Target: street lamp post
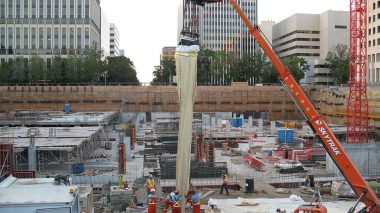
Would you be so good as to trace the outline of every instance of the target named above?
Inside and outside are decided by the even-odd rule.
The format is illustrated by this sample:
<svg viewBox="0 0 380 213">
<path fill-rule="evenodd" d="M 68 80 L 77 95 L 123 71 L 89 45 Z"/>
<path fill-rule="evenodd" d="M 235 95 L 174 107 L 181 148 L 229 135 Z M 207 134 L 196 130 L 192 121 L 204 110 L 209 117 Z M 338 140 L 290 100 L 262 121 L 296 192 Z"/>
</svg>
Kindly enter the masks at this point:
<svg viewBox="0 0 380 213">
<path fill-rule="evenodd" d="M 101 76 L 104 77 L 104 86 L 106 86 L 106 81 L 108 73 L 108 71 L 105 71 L 101 73 Z"/>
</svg>

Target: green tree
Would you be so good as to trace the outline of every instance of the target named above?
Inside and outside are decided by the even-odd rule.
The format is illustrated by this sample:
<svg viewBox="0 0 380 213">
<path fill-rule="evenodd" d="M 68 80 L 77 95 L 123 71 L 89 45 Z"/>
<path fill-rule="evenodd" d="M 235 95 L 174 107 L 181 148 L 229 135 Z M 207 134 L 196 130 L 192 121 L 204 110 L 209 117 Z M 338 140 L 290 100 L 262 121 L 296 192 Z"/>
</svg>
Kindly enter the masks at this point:
<svg viewBox="0 0 380 213">
<path fill-rule="evenodd" d="M 64 67 L 62 58 L 60 56 L 56 56 L 52 61 L 51 72 L 51 80 L 54 82 L 62 82 L 64 73 Z"/>
<path fill-rule="evenodd" d="M 173 81 L 169 79 L 174 77 L 172 76 L 176 76 L 176 70 L 175 59 L 171 57 L 166 57 L 162 59 L 161 64 L 160 66 L 156 66 L 154 71 L 153 74 L 154 77 L 152 82 L 155 83 L 164 84 L 168 84 Z"/>
<path fill-rule="evenodd" d="M 81 61 L 81 59 L 77 60 L 77 65 L 81 64 L 82 65 L 80 71 L 82 71 L 81 80 L 85 82 L 93 82 L 99 80 L 99 78 L 100 74 L 104 71 L 105 67 L 105 62 L 101 59 L 103 59 L 103 51 L 99 50 L 98 49 L 96 44 L 94 43 L 89 51 Z"/>
<path fill-rule="evenodd" d="M 328 67 L 330 71 L 330 74 L 336 84 L 347 83 L 349 79 L 349 49 L 347 45 L 341 44 L 337 44 L 333 50 L 332 52 L 328 52 L 326 59 Z"/>
<path fill-rule="evenodd" d="M 305 72 L 309 70 L 310 68 L 310 67 L 305 59 L 295 56 L 286 56 L 288 57 L 284 57 L 282 61 L 283 61 L 284 65 L 290 70 L 294 77 L 297 82 L 299 82 L 305 76 Z"/>
<path fill-rule="evenodd" d="M 28 78 L 29 82 L 37 82 L 41 80 L 46 80 L 46 75 L 45 62 L 42 58 L 37 56 L 33 56 L 30 60 L 29 63 L 29 67 Z"/>
<path fill-rule="evenodd" d="M 24 82 L 26 79 L 26 74 L 27 66 L 24 61 L 24 58 L 18 57 L 17 57 L 14 62 L 13 69 L 13 74 L 11 79 L 10 80 L 14 82 Z"/>
<path fill-rule="evenodd" d="M 215 52 L 211 50 L 207 49 L 201 48 L 198 54 L 197 63 L 197 82 L 200 84 L 208 84 L 210 83 L 211 75 L 211 66 L 214 56 Z"/>
<path fill-rule="evenodd" d="M 5 83 L 7 83 L 11 77 L 12 72 L 11 63 L 7 61 L 3 62 L 1 62 L 0 65 L 0 82 Z"/>
<path fill-rule="evenodd" d="M 124 83 L 132 83 L 134 84 L 139 83 L 137 76 L 137 75 L 133 62 L 128 58 L 124 56 L 119 56 L 117 57 L 108 57 L 107 60 L 108 62 L 105 69 L 109 72 L 108 73 L 107 81 L 111 82 Z"/>
</svg>

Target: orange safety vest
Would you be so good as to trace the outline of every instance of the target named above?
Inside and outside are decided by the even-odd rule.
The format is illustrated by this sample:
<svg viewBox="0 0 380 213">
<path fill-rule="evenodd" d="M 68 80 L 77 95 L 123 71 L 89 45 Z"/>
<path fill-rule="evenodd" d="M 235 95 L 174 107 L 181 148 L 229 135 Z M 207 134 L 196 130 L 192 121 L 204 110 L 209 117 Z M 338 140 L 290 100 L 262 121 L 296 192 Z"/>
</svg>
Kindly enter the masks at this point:
<svg viewBox="0 0 380 213">
<path fill-rule="evenodd" d="M 173 205 L 173 207 L 179 208 L 181 205 L 180 206 L 180 201 L 175 201 Z"/>
<path fill-rule="evenodd" d="M 228 184 L 228 180 L 226 176 L 224 179 L 223 177 L 223 184 Z"/>
<path fill-rule="evenodd" d="M 150 190 L 154 188 L 155 188 L 155 183 L 154 179 L 150 179 L 148 178 L 146 182 L 146 187 Z"/>
</svg>

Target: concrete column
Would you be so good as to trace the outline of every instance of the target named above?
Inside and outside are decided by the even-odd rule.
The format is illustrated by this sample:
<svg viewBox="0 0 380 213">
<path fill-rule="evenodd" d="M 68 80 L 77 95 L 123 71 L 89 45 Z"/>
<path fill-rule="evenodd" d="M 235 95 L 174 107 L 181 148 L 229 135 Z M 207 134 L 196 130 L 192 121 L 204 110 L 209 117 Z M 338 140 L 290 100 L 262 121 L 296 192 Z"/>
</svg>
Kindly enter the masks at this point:
<svg viewBox="0 0 380 213">
<path fill-rule="evenodd" d="M 263 130 L 263 119 L 259 119 L 258 122 L 258 130 Z"/>
<path fill-rule="evenodd" d="M 132 156 L 131 155 L 131 138 L 129 137 L 125 137 L 124 135 L 123 139 L 123 143 L 126 144 L 126 157 L 127 161 L 129 158 L 130 160 Z"/>
<path fill-rule="evenodd" d="M 31 171 L 36 171 L 36 154 L 35 139 L 34 137 L 30 137 L 30 143 L 28 149 L 28 170 Z"/>
<path fill-rule="evenodd" d="M 249 116 L 248 121 L 248 127 L 251 128 L 254 126 L 252 124 L 253 120 L 252 116 Z"/>
<path fill-rule="evenodd" d="M 271 121 L 271 124 L 270 129 L 272 134 L 274 134 L 276 126 L 276 122 L 275 121 Z"/>
</svg>

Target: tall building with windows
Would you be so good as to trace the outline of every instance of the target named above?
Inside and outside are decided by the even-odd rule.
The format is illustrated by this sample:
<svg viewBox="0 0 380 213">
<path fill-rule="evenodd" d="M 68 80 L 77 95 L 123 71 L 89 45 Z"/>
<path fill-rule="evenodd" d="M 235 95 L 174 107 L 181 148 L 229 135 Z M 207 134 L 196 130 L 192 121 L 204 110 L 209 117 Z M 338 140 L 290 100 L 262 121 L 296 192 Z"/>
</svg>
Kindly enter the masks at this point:
<svg viewBox="0 0 380 213">
<path fill-rule="evenodd" d="M 374 84 L 380 84 L 380 1 L 374 0 L 369 0 L 368 3 L 368 59 L 367 57 L 368 63 L 368 71 L 367 78 L 369 85 Z"/>
<path fill-rule="evenodd" d="M 113 23 L 111 23 L 110 26 L 110 45 L 110 55 L 111 57 L 120 56 L 120 40 L 119 36 L 120 36 L 119 32 L 115 24 Z"/>
<path fill-rule="evenodd" d="M 183 5 L 179 6 L 178 32 L 181 32 L 183 26 L 182 22 L 190 23 L 195 21 L 190 19 L 192 13 L 196 18 L 196 26 L 201 45 L 206 48 L 216 51 L 234 51 L 240 56 L 247 54 L 253 54 L 258 49 L 254 38 L 250 34 L 248 29 L 231 5 L 228 0 L 224 0 L 220 3 L 207 4 L 203 7 L 197 7 L 194 12 L 189 9 L 183 12 Z M 241 8 L 246 14 L 251 23 L 257 25 L 258 22 L 257 17 L 257 0 L 237 0 L 237 2 Z M 183 16 L 184 12 L 186 16 Z"/>
<path fill-rule="evenodd" d="M 101 10 L 101 48 L 105 57 L 109 56 L 110 52 L 110 24 L 104 10 Z"/>
<path fill-rule="evenodd" d="M 71 55 L 81 54 L 89 50 L 94 43 L 100 48 L 101 13 L 99 0 L 0 0 L 0 60 L 6 60 L 13 59 L 17 57 L 21 57 L 25 59 L 38 55 L 48 61 L 52 58 L 58 55 L 64 57 Z"/>
<path fill-rule="evenodd" d="M 273 26 L 273 39 L 272 44 L 280 57 L 293 56 L 303 57 L 308 63 L 311 69 L 305 74 L 305 78 L 301 80 L 301 83 L 312 84 L 320 84 L 324 85 L 333 83 L 333 79 L 328 75 L 330 73 L 325 60 L 329 51 L 333 51 L 337 44 L 343 44 L 349 46 L 349 22 L 350 20 L 348 11 L 335 11 L 329 10 L 320 14 L 295 14 L 278 23 Z"/>
</svg>

